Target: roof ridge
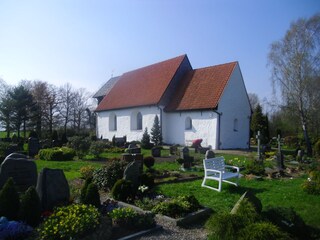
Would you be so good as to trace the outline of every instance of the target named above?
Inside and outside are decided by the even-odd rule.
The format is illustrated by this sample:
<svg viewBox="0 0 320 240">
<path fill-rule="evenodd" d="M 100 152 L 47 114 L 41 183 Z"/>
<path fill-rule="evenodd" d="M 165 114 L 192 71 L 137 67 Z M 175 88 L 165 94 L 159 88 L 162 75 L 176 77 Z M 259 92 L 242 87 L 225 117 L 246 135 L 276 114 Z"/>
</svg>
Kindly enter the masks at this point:
<svg viewBox="0 0 320 240">
<path fill-rule="evenodd" d="M 238 64 L 238 61 L 231 61 L 233 62 L 229 62 L 215 65 L 204 67 L 193 69 L 195 70 L 199 70 L 215 67 L 220 67 L 226 65 L 234 64 Z"/>
<path fill-rule="evenodd" d="M 150 67 L 160 64 L 162 64 L 166 62 L 170 62 L 169 61 L 183 57 L 182 59 L 184 59 L 185 56 L 187 56 L 187 54 L 182 54 L 184 55 L 180 55 L 166 60 L 161 60 L 163 61 L 156 62 L 152 64 L 149 64 L 149 65 L 137 68 L 123 73 L 122 75 L 136 71 Z"/>
</svg>

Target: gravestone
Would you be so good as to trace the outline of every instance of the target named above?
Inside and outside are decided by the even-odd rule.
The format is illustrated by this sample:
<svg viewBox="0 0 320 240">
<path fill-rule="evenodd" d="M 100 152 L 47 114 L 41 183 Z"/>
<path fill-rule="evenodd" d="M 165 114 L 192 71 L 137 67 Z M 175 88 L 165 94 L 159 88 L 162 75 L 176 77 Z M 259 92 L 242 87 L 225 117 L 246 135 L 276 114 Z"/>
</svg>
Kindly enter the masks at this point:
<svg viewBox="0 0 320 240">
<path fill-rule="evenodd" d="M 181 149 L 180 154 L 180 158 L 185 159 L 187 157 L 189 157 L 189 151 L 188 147 L 185 147 Z"/>
<path fill-rule="evenodd" d="M 127 165 L 124 171 L 123 179 L 130 181 L 131 181 L 134 187 L 134 188 L 138 188 L 138 187 L 140 184 L 141 168 L 141 164 L 137 161 L 135 160 L 133 161 Z"/>
<path fill-rule="evenodd" d="M 205 154 L 205 159 L 215 158 L 215 154 L 213 150 L 207 150 Z"/>
<path fill-rule="evenodd" d="M 135 162 L 136 161 L 138 165 L 139 163 L 140 169 L 140 173 L 144 172 L 143 171 L 143 154 L 133 154 L 133 158 Z"/>
<path fill-rule="evenodd" d="M 177 155 L 177 146 L 170 146 L 170 155 L 173 156 Z"/>
<path fill-rule="evenodd" d="M 36 164 L 31 160 L 27 160 L 27 156 L 17 153 L 13 153 L 6 157 L 0 166 L 0 188 L 2 188 L 8 178 L 12 177 L 18 190 L 22 192 L 26 190 L 31 186 L 36 186 L 37 182 L 37 171 Z"/>
<path fill-rule="evenodd" d="M 157 147 L 153 147 L 155 148 L 152 148 L 151 153 L 153 157 L 161 157 L 161 148 Z"/>
<path fill-rule="evenodd" d="M 55 169 L 43 168 L 39 174 L 38 179 L 37 186 L 36 188 L 41 201 L 42 206 L 42 210 L 52 210 L 55 206 L 59 206 L 67 204 L 69 202 L 70 194 L 69 186 L 66 178 L 62 169 Z"/>
<path fill-rule="evenodd" d="M 127 162 L 129 162 L 133 161 L 133 155 L 129 153 L 123 153 L 125 154 L 121 154 L 121 159 Z"/>
<path fill-rule="evenodd" d="M 28 140 L 28 148 L 29 156 L 33 157 L 38 154 L 40 147 L 39 139 L 37 138 L 30 137 Z"/>
<path fill-rule="evenodd" d="M 135 144 L 129 144 L 128 149 L 127 147 L 127 152 L 131 154 L 140 154 L 141 152 L 141 148 L 140 148 Z"/>
<path fill-rule="evenodd" d="M 302 162 L 302 160 L 304 155 L 304 151 L 305 150 L 301 149 L 297 151 L 297 160 L 298 162 Z"/>
</svg>

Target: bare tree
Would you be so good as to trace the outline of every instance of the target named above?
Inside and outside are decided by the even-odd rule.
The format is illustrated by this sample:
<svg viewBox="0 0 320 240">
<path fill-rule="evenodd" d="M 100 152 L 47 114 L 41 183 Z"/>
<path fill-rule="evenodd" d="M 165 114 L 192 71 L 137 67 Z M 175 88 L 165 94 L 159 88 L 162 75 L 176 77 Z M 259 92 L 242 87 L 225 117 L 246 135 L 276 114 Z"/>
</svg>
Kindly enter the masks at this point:
<svg viewBox="0 0 320 240">
<path fill-rule="evenodd" d="M 72 103 L 73 117 L 73 128 L 79 131 L 80 131 L 82 127 L 83 129 L 88 121 L 88 117 L 87 110 L 89 108 L 89 104 L 88 101 L 90 97 L 90 95 L 84 88 L 80 88 L 74 92 L 73 105 Z"/>
<path fill-rule="evenodd" d="M 320 27 L 320 13 L 308 19 L 300 19 L 296 22 L 292 23 L 284 38 L 273 43 L 268 57 L 272 72 L 272 80 L 274 87 L 278 86 L 283 100 L 283 104 L 291 107 L 291 110 L 300 118 L 300 122 L 306 144 L 307 152 L 310 156 L 312 153 L 312 149 L 308 129 L 308 125 L 310 122 L 310 115 L 314 101 L 313 94 L 310 94 L 310 92 L 314 93 L 314 89 L 320 84 Z"/>
<path fill-rule="evenodd" d="M 59 112 L 60 116 L 62 119 L 64 129 L 64 133 L 66 134 L 68 125 L 71 121 L 72 107 L 74 100 L 74 95 L 75 95 L 71 85 L 68 83 L 59 88 Z"/>
<path fill-rule="evenodd" d="M 251 109 L 254 110 L 260 103 L 260 101 L 258 95 L 254 93 L 248 93 L 249 103 L 250 101 Z"/>
</svg>

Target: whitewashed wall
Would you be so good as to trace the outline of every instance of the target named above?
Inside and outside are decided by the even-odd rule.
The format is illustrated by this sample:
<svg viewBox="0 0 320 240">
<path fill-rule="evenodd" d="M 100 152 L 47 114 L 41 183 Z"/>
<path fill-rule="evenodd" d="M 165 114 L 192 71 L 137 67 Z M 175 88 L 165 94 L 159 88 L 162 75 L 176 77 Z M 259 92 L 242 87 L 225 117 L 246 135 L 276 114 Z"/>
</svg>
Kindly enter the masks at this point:
<svg viewBox="0 0 320 240">
<path fill-rule="evenodd" d="M 163 113 L 163 135 L 165 143 L 171 144 L 190 145 L 191 141 L 199 138 L 203 139 L 202 146 L 206 146 L 211 145 L 215 149 L 216 145 L 217 133 L 217 122 L 218 118 L 216 113 L 212 111 L 185 111 L 187 112 L 175 113 Z M 188 130 L 185 129 L 185 121 L 188 116 L 192 119 L 192 129 Z"/>
<path fill-rule="evenodd" d="M 220 120 L 220 149 L 233 149 L 237 148 L 241 149 L 245 149 L 249 147 L 250 129 L 250 122 L 251 110 L 247 94 L 245 87 L 240 69 L 238 64 L 237 64 L 224 91 L 219 103 L 218 112 L 222 113 Z M 237 129 L 234 129 L 234 121 L 236 118 L 238 121 L 238 125 Z"/>
<path fill-rule="evenodd" d="M 153 106 L 147 107 L 133 108 L 107 111 L 99 112 L 97 114 L 97 137 L 111 140 L 113 136 L 120 137 L 127 136 L 127 141 L 135 141 L 133 140 L 141 141 L 142 137 L 145 127 L 147 127 L 149 134 L 153 125 L 154 120 L 156 113 L 160 119 L 160 108 Z M 131 114 L 134 112 L 140 112 L 142 115 L 142 130 L 131 130 Z M 117 130 L 113 131 L 109 131 L 109 117 L 112 113 L 116 114 L 117 118 Z"/>
</svg>

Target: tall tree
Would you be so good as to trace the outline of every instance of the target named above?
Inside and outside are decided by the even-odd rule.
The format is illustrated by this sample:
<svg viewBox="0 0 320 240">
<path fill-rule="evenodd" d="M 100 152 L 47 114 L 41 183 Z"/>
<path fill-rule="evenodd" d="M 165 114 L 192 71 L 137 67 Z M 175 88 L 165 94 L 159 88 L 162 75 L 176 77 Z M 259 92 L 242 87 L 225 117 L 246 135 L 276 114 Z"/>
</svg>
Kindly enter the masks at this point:
<svg viewBox="0 0 320 240">
<path fill-rule="evenodd" d="M 67 132 L 67 127 L 70 122 L 71 122 L 72 106 L 74 99 L 74 92 L 71 85 L 68 83 L 61 87 L 60 86 L 59 95 L 59 112 L 62 119 L 64 130 L 65 135 Z"/>
<path fill-rule="evenodd" d="M 257 135 L 257 134 L 259 130 L 262 137 L 262 141 L 263 143 L 267 143 L 269 139 L 269 129 L 268 118 L 267 116 L 263 114 L 261 105 L 259 103 L 254 110 L 252 115 L 251 124 L 251 130 L 253 137 Z"/>
<path fill-rule="evenodd" d="M 271 45 L 271 49 L 268 57 L 272 72 L 272 81 L 275 86 L 279 86 L 281 95 L 285 105 L 292 107 L 291 109 L 298 115 L 300 119 L 301 127 L 306 145 L 307 152 L 310 156 L 312 153 L 312 149 L 308 129 L 310 111 L 311 111 L 314 99 L 310 98 L 313 94 L 310 95 L 310 92 L 314 93 L 314 89 L 320 85 L 320 13 L 308 19 L 300 19 L 292 24 L 283 39 L 275 42 Z"/>
<path fill-rule="evenodd" d="M 162 142 L 162 133 L 160 124 L 159 119 L 157 114 L 154 119 L 153 127 L 151 129 L 151 139 L 155 144 L 156 145 L 160 145 Z"/>
<path fill-rule="evenodd" d="M 252 110 L 254 110 L 260 102 L 258 95 L 254 93 L 248 93 L 249 100 L 251 107 Z"/>
<path fill-rule="evenodd" d="M 9 91 L 9 97 L 11 98 L 12 102 L 12 114 L 11 121 L 14 127 L 17 132 L 18 137 L 20 137 L 21 124 L 23 127 L 24 137 L 26 137 L 26 124 L 30 117 L 30 114 L 33 108 L 33 98 L 31 94 L 23 85 L 20 85 L 16 87 Z"/>
</svg>

